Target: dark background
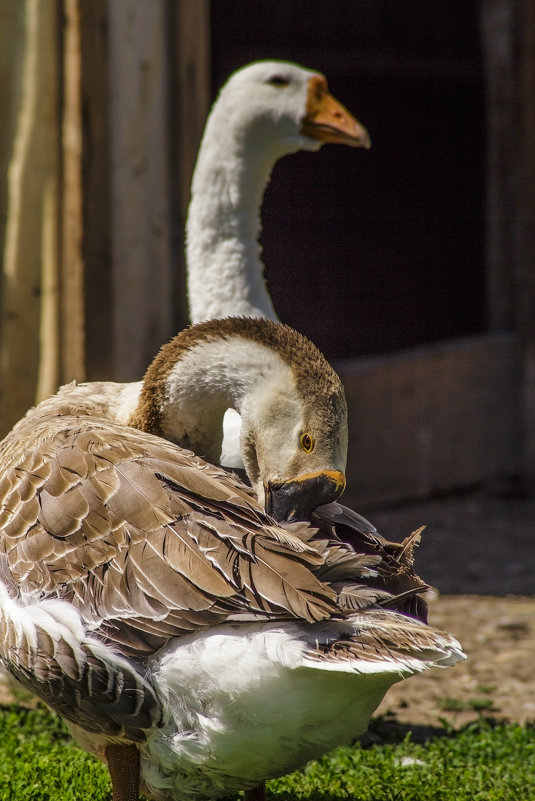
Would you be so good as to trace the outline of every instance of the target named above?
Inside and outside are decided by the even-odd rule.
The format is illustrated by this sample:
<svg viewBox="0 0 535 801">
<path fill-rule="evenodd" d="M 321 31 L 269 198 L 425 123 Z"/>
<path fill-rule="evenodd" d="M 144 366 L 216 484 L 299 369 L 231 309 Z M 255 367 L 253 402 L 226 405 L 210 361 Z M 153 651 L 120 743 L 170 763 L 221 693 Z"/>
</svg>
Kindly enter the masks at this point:
<svg viewBox="0 0 535 801">
<path fill-rule="evenodd" d="M 432 3 L 425 0 L 291 0 L 272 0 L 267 4 L 228 0 L 212 3 L 212 81 L 214 98 L 231 71 L 258 58 L 282 58 L 325 73 L 332 93 L 371 131 L 371 151 L 326 145 L 319 153 L 300 153 L 284 158 L 276 165 L 263 207 L 263 247 L 269 288 L 280 317 L 312 338 L 331 360 L 389 351 L 444 339 L 479 333 L 486 329 L 483 210 L 485 157 L 483 77 L 477 3 L 472 0 Z"/>
</svg>

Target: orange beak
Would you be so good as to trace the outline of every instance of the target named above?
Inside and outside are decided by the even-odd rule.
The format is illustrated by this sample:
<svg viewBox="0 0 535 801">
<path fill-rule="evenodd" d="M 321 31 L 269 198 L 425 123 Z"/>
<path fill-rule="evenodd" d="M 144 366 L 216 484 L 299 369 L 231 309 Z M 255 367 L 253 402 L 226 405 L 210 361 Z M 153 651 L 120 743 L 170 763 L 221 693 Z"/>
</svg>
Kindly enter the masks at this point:
<svg viewBox="0 0 535 801">
<path fill-rule="evenodd" d="M 317 75 L 309 78 L 307 97 L 306 114 L 303 120 L 301 131 L 306 136 L 327 143 L 341 143 L 356 147 L 360 146 L 369 149 L 372 144 L 367 129 L 359 123 L 344 106 L 343 106 L 329 93 L 326 80 L 323 76 Z"/>
</svg>

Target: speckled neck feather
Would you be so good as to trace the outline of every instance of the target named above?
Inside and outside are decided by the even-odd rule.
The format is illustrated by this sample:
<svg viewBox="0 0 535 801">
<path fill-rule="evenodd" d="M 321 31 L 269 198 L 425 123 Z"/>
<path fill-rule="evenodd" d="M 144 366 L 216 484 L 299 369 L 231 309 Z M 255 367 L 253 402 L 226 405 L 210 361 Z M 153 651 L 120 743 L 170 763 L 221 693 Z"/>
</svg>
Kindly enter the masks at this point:
<svg viewBox="0 0 535 801">
<path fill-rule="evenodd" d="M 162 435 L 162 413 L 166 403 L 166 381 L 171 371 L 185 355 L 204 343 L 227 340 L 238 337 L 266 347 L 275 352 L 290 366 L 295 377 L 298 393 L 312 405 L 317 398 L 317 406 L 336 418 L 339 412 L 345 413 L 345 399 L 342 385 L 338 376 L 318 349 L 312 342 L 288 326 L 260 318 L 229 317 L 221 320 L 209 320 L 187 328 L 162 347 L 145 374 L 138 408 L 130 421 L 130 425 L 153 434 Z"/>
</svg>

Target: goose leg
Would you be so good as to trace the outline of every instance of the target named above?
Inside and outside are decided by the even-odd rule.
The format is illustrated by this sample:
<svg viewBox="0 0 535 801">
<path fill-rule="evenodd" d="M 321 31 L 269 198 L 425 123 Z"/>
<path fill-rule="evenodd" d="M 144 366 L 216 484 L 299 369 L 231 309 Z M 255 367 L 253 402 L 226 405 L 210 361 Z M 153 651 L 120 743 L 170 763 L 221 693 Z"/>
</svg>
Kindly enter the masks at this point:
<svg viewBox="0 0 535 801">
<path fill-rule="evenodd" d="M 110 745 L 105 748 L 105 757 L 107 762 L 112 784 L 112 795 L 113 801 L 139 801 L 139 780 L 140 764 L 138 748 L 134 745 Z"/>
<path fill-rule="evenodd" d="M 265 784 L 263 781 L 261 784 L 254 788 L 244 793 L 244 801 L 265 801 Z"/>
</svg>

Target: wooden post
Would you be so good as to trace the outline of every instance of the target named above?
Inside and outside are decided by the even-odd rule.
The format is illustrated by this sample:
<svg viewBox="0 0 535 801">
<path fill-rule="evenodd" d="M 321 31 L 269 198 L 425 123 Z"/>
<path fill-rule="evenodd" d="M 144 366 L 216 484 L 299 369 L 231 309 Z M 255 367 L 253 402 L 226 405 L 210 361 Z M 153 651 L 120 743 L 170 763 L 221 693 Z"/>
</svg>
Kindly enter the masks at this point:
<svg viewBox="0 0 535 801">
<path fill-rule="evenodd" d="M 516 169 L 518 200 L 518 210 L 515 233 L 515 277 L 517 325 L 521 340 L 521 366 L 520 411 L 522 422 L 522 466 L 530 492 L 535 493 L 535 6 L 531 0 L 519 0 L 517 26 L 518 36 L 518 49 L 517 74 L 515 84 L 517 88 L 516 130 L 517 135 Z M 512 130 L 512 139 L 516 132 Z"/>
<path fill-rule="evenodd" d="M 81 167 L 82 151 L 81 74 L 80 0 L 64 0 L 63 77 L 62 155 L 63 159 L 62 182 L 61 305 L 61 345 L 62 359 L 61 382 L 67 382 L 74 378 L 80 381 L 85 379 L 85 315 L 84 292 L 84 267 L 82 251 L 83 224 L 82 209 L 82 171 Z"/>
<path fill-rule="evenodd" d="M 112 328 L 113 378 L 124 381 L 140 379 L 160 346 L 173 334 L 170 182 L 169 169 L 169 135 L 167 115 L 168 84 L 167 61 L 167 4 L 162 0 L 124 0 L 109 3 L 110 103 L 112 235 L 111 248 L 113 267 L 113 319 Z"/>
<path fill-rule="evenodd" d="M 525 478 L 531 491 L 535 491 L 535 5 L 529 0 L 485 0 L 482 6 L 482 26 L 486 68 L 488 125 L 487 130 L 488 174 L 487 195 L 488 199 L 487 230 L 489 273 L 489 318 L 492 329 L 512 328 L 518 336 L 518 363 L 516 387 L 516 445 L 518 473 Z"/>
<path fill-rule="evenodd" d="M 59 356 L 58 324 L 59 292 L 57 266 L 59 262 L 57 235 L 58 225 L 58 175 L 59 171 L 58 102 L 58 6 L 56 2 L 43 3 L 38 0 L 27 0 L 19 3 L 2 3 L 2 58 L 8 62 L 2 74 L 10 78 L 3 88 L 6 111 L 0 159 L 7 173 L 7 184 L 1 200 L 2 218 L 6 220 L 2 234 L 2 294 L 0 382 L 0 435 L 5 434 L 30 406 L 57 387 Z"/>
</svg>

